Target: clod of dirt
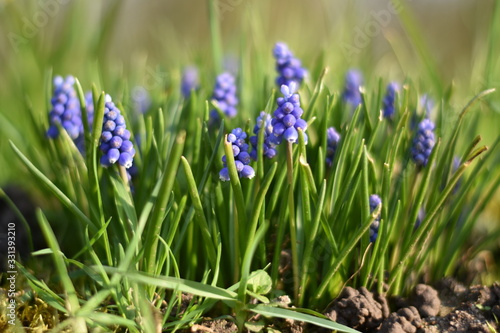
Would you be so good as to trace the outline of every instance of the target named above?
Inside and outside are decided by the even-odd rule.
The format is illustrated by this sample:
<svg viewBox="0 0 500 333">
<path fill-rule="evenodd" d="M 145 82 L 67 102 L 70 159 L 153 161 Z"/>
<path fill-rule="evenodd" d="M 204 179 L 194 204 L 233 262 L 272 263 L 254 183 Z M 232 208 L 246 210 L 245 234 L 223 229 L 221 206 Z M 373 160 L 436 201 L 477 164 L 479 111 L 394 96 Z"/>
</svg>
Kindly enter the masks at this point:
<svg viewBox="0 0 500 333">
<path fill-rule="evenodd" d="M 467 296 L 467 301 L 477 303 L 482 305 L 486 307 L 492 307 L 497 304 L 500 304 L 500 287 L 498 284 L 494 284 L 490 287 L 480 286 L 472 286 L 468 295 Z"/>
<path fill-rule="evenodd" d="M 456 310 L 444 317 L 436 318 L 436 326 L 433 327 L 439 332 L 480 332 L 489 333 L 491 332 L 483 315 L 474 307 L 470 307 L 472 308 L 460 310 Z"/>
<path fill-rule="evenodd" d="M 385 320 L 378 332 L 389 333 L 415 333 L 422 323 L 422 321 L 418 311 L 414 306 L 410 306 L 405 308 L 400 309 L 396 312 L 391 313 L 388 319 Z"/>
<path fill-rule="evenodd" d="M 492 313 L 496 318 L 494 319 L 499 320 L 500 320 L 500 305 L 495 305 L 492 309 Z"/>
<path fill-rule="evenodd" d="M 441 306 L 441 302 L 437 291 L 431 287 L 427 285 L 423 284 L 418 284 L 410 296 L 410 303 L 416 307 L 422 318 L 436 316 L 439 312 Z"/>
<path fill-rule="evenodd" d="M 221 319 L 219 320 L 211 320 L 203 322 L 201 325 L 193 325 L 190 330 L 191 333 L 205 333 L 209 332 L 210 333 L 214 332 L 221 333 L 233 333 L 238 331 L 237 326 L 233 322 Z"/>
<path fill-rule="evenodd" d="M 379 295 L 375 295 L 369 291 L 365 287 L 361 287 L 357 290 L 347 286 L 333 303 L 333 305 L 326 314 L 332 320 L 344 325 L 360 330 L 364 331 L 378 327 L 385 318 L 389 317 L 389 309 L 386 298 Z"/>
</svg>

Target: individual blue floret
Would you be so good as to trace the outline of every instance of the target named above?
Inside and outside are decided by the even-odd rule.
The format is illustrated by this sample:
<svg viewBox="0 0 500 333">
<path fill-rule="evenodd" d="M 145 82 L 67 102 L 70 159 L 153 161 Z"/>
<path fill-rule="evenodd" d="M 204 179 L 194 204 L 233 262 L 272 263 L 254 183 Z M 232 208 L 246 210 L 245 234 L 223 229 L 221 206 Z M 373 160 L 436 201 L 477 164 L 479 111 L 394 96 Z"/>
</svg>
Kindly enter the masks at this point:
<svg viewBox="0 0 500 333">
<path fill-rule="evenodd" d="M 380 222 L 380 214 L 379 214 L 371 225 L 370 228 L 370 242 L 374 242 L 377 239 Z M 376 210 L 378 206 L 382 204 L 381 198 L 377 195 L 376 194 L 372 194 L 369 199 L 370 211 L 370 213 L 372 213 Z"/>
<path fill-rule="evenodd" d="M 338 143 L 340 140 L 340 134 L 336 131 L 334 127 L 331 127 L 327 129 L 327 140 L 326 159 L 326 163 L 330 168 L 333 164 Z"/>
<path fill-rule="evenodd" d="M 276 79 L 276 84 L 279 86 L 285 85 L 289 86 L 291 82 L 295 82 L 298 85 L 300 85 L 307 74 L 307 70 L 302 67 L 300 60 L 296 58 L 285 43 L 279 42 L 275 44 L 273 51 L 274 58 L 276 59 L 276 69 L 279 75 Z"/>
<path fill-rule="evenodd" d="M 386 118 L 392 118 L 394 114 L 395 110 L 395 101 L 396 93 L 400 92 L 400 87 L 398 83 L 396 82 L 392 82 L 387 85 L 386 94 L 383 100 L 383 116 Z"/>
<path fill-rule="evenodd" d="M 59 131 L 57 124 L 62 126 L 73 140 L 77 139 L 83 132 L 83 127 L 81 115 L 80 105 L 74 86 L 75 80 L 73 76 L 68 76 L 64 79 L 60 76 L 56 76 L 53 81 L 54 87 L 54 92 L 51 101 L 52 108 L 49 114 L 49 120 L 50 126 L 47 132 L 47 136 L 53 139 L 59 137 Z"/>
<path fill-rule="evenodd" d="M 245 141 L 247 136 L 245 132 L 240 128 L 235 128 L 227 137 L 227 141 L 231 143 L 232 145 L 233 154 L 237 171 L 240 178 L 247 178 L 252 179 L 255 175 L 255 170 L 248 164 L 252 161 L 250 155 L 248 152 L 249 145 Z M 221 170 L 219 174 L 219 178 L 223 181 L 229 181 L 230 179 L 229 172 L 227 166 L 227 160 L 225 154 L 222 159 L 223 165 L 224 166 Z"/>
<path fill-rule="evenodd" d="M 412 144 L 411 153 L 413 161 L 417 164 L 418 167 L 425 167 L 427 164 L 433 148 L 435 144 L 435 139 L 434 130 L 435 126 L 433 122 L 429 119 L 425 119 L 420 122 L 418 126 L 418 130 Z"/>
<path fill-rule="evenodd" d="M 219 108 L 227 117 L 232 118 L 236 116 L 237 112 L 236 107 L 238 103 L 238 99 L 236 95 L 236 89 L 235 78 L 229 73 L 225 72 L 225 73 L 219 75 L 216 80 L 216 84 L 212 96 L 212 100 L 216 102 Z M 213 109 L 210 113 L 210 124 L 215 125 L 220 122 L 220 116 L 217 110 Z"/>
<path fill-rule="evenodd" d="M 300 97 L 295 92 L 297 86 L 295 82 L 292 81 L 289 86 L 285 85 L 280 86 L 283 97 L 279 97 L 277 100 L 278 107 L 275 111 L 271 124 L 273 127 L 273 133 L 274 137 L 271 141 L 279 145 L 283 139 L 293 143 L 296 143 L 298 139 L 298 129 L 301 129 L 304 133 L 304 138 L 307 144 L 307 136 L 305 132 L 307 128 L 307 122 L 301 118 L 303 111 L 300 105 Z"/>
<path fill-rule="evenodd" d="M 135 154 L 135 150 L 133 144 L 130 140 L 131 134 L 126 128 L 125 120 L 120 111 L 115 105 L 109 95 L 106 94 L 104 115 L 100 145 L 100 149 L 103 153 L 100 164 L 106 167 L 118 162 L 122 166 L 128 169 L 133 165 L 133 158 Z"/>
<path fill-rule="evenodd" d="M 257 160 L 258 144 L 258 136 L 261 128 L 264 128 L 263 155 L 268 158 L 272 158 L 277 154 L 276 147 L 276 143 L 274 142 L 273 127 L 271 124 L 271 116 L 264 111 L 263 110 L 257 118 L 256 123 L 253 130 L 254 136 L 251 136 L 249 140 L 252 146 L 252 150 L 250 153 L 250 155 L 253 160 Z"/>
<path fill-rule="evenodd" d="M 181 85 L 181 91 L 183 95 L 185 98 L 189 97 L 192 91 L 195 91 L 199 89 L 199 80 L 198 69 L 193 66 L 189 66 L 184 69 L 182 76 Z"/>
<path fill-rule="evenodd" d="M 354 70 L 350 70 L 346 73 L 344 90 L 342 95 L 344 102 L 350 104 L 355 108 L 362 103 L 361 93 L 360 92 L 360 88 L 363 83 L 363 77 L 360 71 L 352 69 Z"/>
</svg>

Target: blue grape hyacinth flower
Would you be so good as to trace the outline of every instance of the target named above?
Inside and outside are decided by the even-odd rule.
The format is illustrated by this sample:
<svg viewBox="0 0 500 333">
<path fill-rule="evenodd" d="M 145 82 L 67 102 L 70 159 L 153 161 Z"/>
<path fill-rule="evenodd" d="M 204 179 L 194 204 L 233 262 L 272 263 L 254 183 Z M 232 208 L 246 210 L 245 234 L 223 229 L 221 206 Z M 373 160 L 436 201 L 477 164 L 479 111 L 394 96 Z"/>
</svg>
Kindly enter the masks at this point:
<svg viewBox="0 0 500 333">
<path fill-rule="evenodd" d="M 110 96 L 106 94 L 104 115 L 100 145 L 100 149 L 103 153 L 100 161 L 102 165 L 106 167 L 118 162 L 122 166 L 128 169 L 132 166 L 135 153 L 134 145 L 131 140 L 130 142 L 131 134 L 126 128 L 125 120 L 119 109 L 114 104 Z"/>
<path fill-rule="evenodd" d="M 303 68 L 300 60 L 295 57 L 286 44 L 282 42 L 279 42 L 275 44 L 273 51 L 274 58 L 276 59 L 276 69 L 279 75 L 276 79 L 276 84 L 279 86 L 285 85 L 289 86 L 291 82 L 295 82 L 298 86 L 301 84 L 307 74 L 307 70 Z"/>
<path fill-rule="evenodd" d="M 92 94 L 91 92 L 87 92 L 84 97 L 85 98 L 85 102 L 87 117 L 87 121 L 89 128 L 90 131 L 92 131 L 94 114 L 94 107 Z M 73 140 L 76 146 L 81 153 L 84 154 L 85 150 L 85 139 L 83 135 L 81 135 L 77 137 L 77 138 Z M 82 126 L 82 134 L 83 132 L 83 124 Z"/>
<path fill-rule="evenodd" d="M 341 137 L 339 133 L 336 131 L 334 127 L 331 127 L 327 129 L 327 140 L 326 159 L 326 163 L 330 168 L 333 164 L 338 143 L 339 142 Z"/>
<path fill-rule="evenodd" d="M 182 75 L 181 84 L 181 89 L 182 95 L 186 98 L 190 96 L 192 91 L 195 91 L 199 89 L 199 77 L 198 70 L 196 67 L 192 66 L 187 66 L 189 67 L 184 68 Z"/>
<path fill-rule="evenodd" d="M 293 143 L 296 143 L 298 139 L 298 129 L 301 129 L 304 133 L 304 138 L 307 144 L 307 136 L 305 132 L 307 128 L 307 122 L 301 118 L 303 111 L 300 105 L 300 96 L 295 92 L 297 87 L 296 83 L 292 81 L 289 85 L 282 85 L 281 90 L 283 97 L 277 98 L 278 107 L 275 111 L 271 124 L 273 127 L 273 134 L 275 138 L 271 138 L 273 143 L 280 144 L 283 139 Z"/>
<path fill-rule="evenodd" d="M 349 104 L 355 108 L 362 103 L 361 93 L 360 92 L 360 88 L 363 83 L 363 77 L 361 72 L 357 70 L 353 69 L 354 70 L 350 70 L 346 73 L 344 90 L 342 96 L 344 102 Z"/>
<path fill-rule="evenodd" d="M 392 82 L 387 85 L 386 91 L 386 95 L 384 96 L 383 103 L 383 114 L 384 118 L 391 118 L 394 116 L 395 108 L 395 101 L 396 93 L 400 92 L 400 87 L 398 83 L 396 82 Z"/>
<path fill-rule="evenodd" d="M 435 103 L 433 99 L 427 94 L 425 94 L 421 96 L 419 100 L 421 106 L 425 113 L 426 118 L 430 118 L 431 114 L 432 111 L 435 105 Z"/>
<path fill-rule="evenodd" d="M 434 130 L 435 126 L 433 122 L 429 119 L 424 119 L 419 123 L 418 128 L 416 135 L 413 140 L 411 151 L 411 155 L 413 160 L 417 165 L 419 167 L 425 167 L 427 164 L 433 148 L 435 144 L 435 139 Z"/>
<path fill-rule="evenodd" d="M 50 126 L 46 133 L 48 137 L 54 139 L 59 136 L 59 131 L 57 124 L 62 126 L 73 140 L 77 139 L 83 132 L 83 126 L 79 101 L 74 86 L 75 80 L 73 76 L 68 76 L 64 79 L 60 76 L 56 76 L 53 81 L 54 91 L 51 101 L 52 108 L 49 114 L 49 120 Z"/>
<path fill-rule="evenodd" d="M 426 216 L 426 213 L 424 208 L 420 208 L 418 212 L 416 222 L 415 220 L 414 230 L 418 229 L 421 224 L 424 220 Z"/>
<path fill-rule="evenodd" d="M 380 213 L 371 225 L 369 233 L 370 233 L 370 242 L 374 242 L 377 238 L 378 236 L 378 232 L 380 224 Z M 370 213 L 374 212 L 378 206 L 382 204 L 381 198 L 377 195 L 375 194 L 371 194 L 369 200 L 370 209 Z"/>
<path fill-rule="evenodd" d="M 237 112 L 236 107 L 239 101 L 236 95 L 236 89 L 235 78 L 230 73 L 226 72 L 221 74 L 217 77 L 215 87 L 212 96 L 212 100 L 216 101 L 219 108 L 227 117 L 232 118 L 236 116 Z M 220 116 L 217 110 L 213 109 L 210 113 L 210 123 L 213 125 L 220 123 Z"/>
<path fill-rule="evenodd" d="M 151 106 L 152 103 L 150 95 L 146 88 L 142 86 L 136 86 L 132 89 L 131 93 L 131 97 L 134 107 L 134 109 L 138 112 L 142 114 L 144 114 L 148 111 Z"/>
<path fill-rule="evenodd" d="M 269 158 L 273 158 L 277 154 L 276 147 L 276 143 L 272 140 L 274 140 L 273 131 L 273 127 L 271 123 L 272 119 L 271 116 L 264 111 L 263 110 L 257 118 L 256 123 L 253 130 L 254 136 L 251 136 L 249 140 L 252 146 L 252 150 L 250 153 L 251 158 L 254 160 L 258 159 L 257 152 L 258 154 L 258 136 L 261 129 L 263 129 L 264 140 L 263 145 L 263 155 Z"/>
<path fill-rule="evenodd" d="M 252 179 L 255 175 L 255 170 L 248 164 L 252 161 L 250 155 L 248 152 L 249 145 L 245 141 L 247 134 L 240 128 L 235 128 L 231 133 L 227 135 L 227 141 L 231 143 L 232 145 L 233 154 L 237 171 L 240 178 L 247 178 Z M 218 177 L 223 181 L 229 181 L 230 179 L 229 172 L 227 166 L 227 160 L 225 154 L 222 159 L 223 167 L 220 172 Z"/>
</svg>

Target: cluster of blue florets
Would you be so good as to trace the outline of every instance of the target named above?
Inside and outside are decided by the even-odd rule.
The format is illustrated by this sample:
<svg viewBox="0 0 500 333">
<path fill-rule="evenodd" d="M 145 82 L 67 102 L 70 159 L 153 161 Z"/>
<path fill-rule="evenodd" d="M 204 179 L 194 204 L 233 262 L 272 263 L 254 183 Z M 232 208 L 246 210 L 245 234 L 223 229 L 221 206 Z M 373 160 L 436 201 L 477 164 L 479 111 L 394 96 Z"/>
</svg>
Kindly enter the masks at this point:
<svg viewBox="0 0 500 333">
<path fill-rule="evenodd" d="M 419 123 L 417 132 L 413 140 L 411 151 L 412 159 L 416 163 L 418 167 L 425 167 L 427 164 L 433 148 L 435 144 L 435 138 L 434 131 L 435 125 L 431 120 L 426 118 Z"/>
<path fill-rule="evenodd" d="M 356 107 L 362 103 L 360 88 L 363 83 L 363 77 L 360 71 L 356 70 L 351 70 L 346 73 L 344 90 L 342 95 L 344 102 L 348 103 L 354 107 Z"/>
<path fill-rule="evenodd" d="M 193 66 L 189 66 L 184 69 L 182 76 L 181 85 L 181 89 L 182 95 L 186 98 L 190 96 L 191 92 L 197 90 L 199 87 L 199 82 L 198 69 Z"/>
<path fill-rule="evenodd" d="M 126 129 L 125 120 L 119 109 L 115 105 L 109 95 L 106 95 L 104 117 L 102 129 L 100 149 L 103 153 L 100 161 L 103 166 L 109 166 L 117 162 L 122 166 L 129 169 L 133 163 L 133 158 L 135 154 L 135 150 L 133 144 L 130 140 L 131 135 L 130 131 Z"/>
<path fill-rule="evenodd" d="M 395 110 L 395 101 L 396 93 L 398 93 L 400 89 L 400 85 L 396 82 L 392 82 L 387 85 L 386 94 L 383 100 L 383 116 L 386 118 L 392 118 L 394 114 Z"/>
<path fill-rule="evenodd" d="M 273 135 L 277 138 L 273 138 L 273 141 L 277 144 L 281 143 L 282 139 L 286 140 L 293 143 L 296 143 L 298 138 L 298 129 L 301 129 L 304 133 L 304 137 L 307 143 L 307 136 L 305 132 L 307 128 L 307 122 L 301 118 L 303 111 L 300 105 L 300 99 L 299 95 L 295 93 L 296 87 L 296 82 L 291 82 L 289 86 L 285 85 L 281 85 L 281 91 L 284 96 L 277 99 L 278 108 L 274 111 L 274 117 L 271 122 L 273 129 Z"/>
<path fill-rule="evenodd" d="M 300 85 L 307 74 L 307 70 L 303 68 L 300 60 L 296 58 L 285 43 L 279 42 L 274 45 L 273 54 L 276 60 L 276 69 L 279 75 L 276 79 L 277 86 L 288 85 L 292 82 L 294 82 L 298 85 Z"/>
<path fill-rule="evenodd" d="M 74 86 L 75 80 L 73 76 L 68 76 L 64 79 L 60 76 L 56 76 L 53 81 L 54 87 L 54 92 L 51 101 L 52 108 L 49 114 L 49 118 L 50 126 L 47 132 L 47 136 L 51 138 L 57 138 L 59 135 L 58 125 L 62 126 L 73 140 L 77 139 L 83 132 L 83 126 L 79 101 Z"/>
<path fill-rule="evenodd" d="M 326 163 L 330 168 L 333 164 L 338 143 L 340 140 L 340 134 L 336 131 L 334 127 L 331 127 L 327 129 L 327 140 L 326 159 Z"/>
<path fill-rule="evenodd" d="M 380 214 L 379 214 L 371 225 L 369 233 L 370 233 L 370 242 L 374 242 L 377 238 L 378 236 L 378 232 L 380 224 Z M 370 211 L 370 213 L 373 213 L 376 209 L 382 203 L 381 199 L 378 195 L 374 194 L 372 194 L 369 199 Z"/>
<path fill-rule="evenodd" d="M 236 91 L 235 78 L 229 73 L 225 72 L 225 73 L 219 75 L 216 80 L 216 84 L 213 93 L 212 98 L 217 104 L 219 108 L 227 117 L 232 118 L 236 116 L 237 112 L 236 107 L 238 103 L 238 99 L 236 95 Z M 217 110 L 213 109 L 210 113 L 210 120 L 213 125 L 217 124 L 220 120 L 220 116 Z"/>
<path fill-rule="evenodd" d="M 236 167 L 238 174 L 240 178 L 247 178 L 252 179 L 255 175 L 255 170 L 248 164 L 252 161 L 250 155 L 248 152 L 249 145 L 245 141 L 247 134 L 240 128 L 235 128 L 231 133 L 227 135 L 227 141 L 232 144 L 232 149 Z M 222 159 L 223 165 L 224 166 L 221 170 L 219 174 L 219 178 L 224 181 L 229 181 L 230 179 L 229 172 L 227 166 L 227 160 L 225 154 Z"/>
<path fill-rule="evenodd" d="M 257 160 L 258 146 L 258 138 L 259 132 L 263 129 L 264 140 L 263 143 L 263 155 L 269 158 L 273 158 L 277 154 L 276 147 L 276 143 L 273 141 L 277 138 L 273 134 L 273 127 L 271 123 L 272 119 L 271 116 L 264 111 L 263 110 L 257 118 L 256 123 L 253 130 L 254 136 L 251 136 L 249 140 L 251 144 L 253 149 L 250 153 L 251 159 Z"/>
</svg>

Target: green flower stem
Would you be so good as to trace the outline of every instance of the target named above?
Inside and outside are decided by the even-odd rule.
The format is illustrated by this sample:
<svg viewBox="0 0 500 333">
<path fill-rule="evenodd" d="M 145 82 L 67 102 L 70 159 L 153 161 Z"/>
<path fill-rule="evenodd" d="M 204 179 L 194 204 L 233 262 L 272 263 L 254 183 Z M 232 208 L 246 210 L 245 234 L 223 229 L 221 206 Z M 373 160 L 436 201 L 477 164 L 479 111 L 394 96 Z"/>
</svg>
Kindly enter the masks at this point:
<svg viewBox="0 0 500 333">
<path fill-rule="evenodd" d="M 243 235 L 240 234 L 240 226 L 246 227 L 247 223 L 247 217 L 246 213 L 244 196 L 236 167 L 231 143 L 227 139 L 227 134 L 224 138 L 224 149 L 227 161 L 226 163 L 228 168 L 231 186 L 233 190 L 237 214 L 235 219 L 234 226 L 235 256 L 235 267 L 238 267 L 241 260 L 240 255 L 242 252 L 240 247 L 241 243 L 240 239 Z M 235 270 L 235 278 L 238 279 L 238 270 Z"/>
<path fill-rule="evenodd" d="M 130 193 L 130 186 L 127 172 L 126 168 L 120 165 L 117 167 L 119 168 L 119 172 L 121 180 L 122 180 L 125 187 L 128 193 Z"/>
<path fill-rule="evenodd" d="M 287 161 L 287 170 L 288 192 L 289 223 L 290 229 L 291 246 L 292 260 L 292 269 L 294 288 L 294 298 L 298 300 L 299 290 L 299 261 L 297 247 L 297 235 L 295 213 L 294 193 L 293 174 L 293 143 L 286 141 Z"/>
</svg>

